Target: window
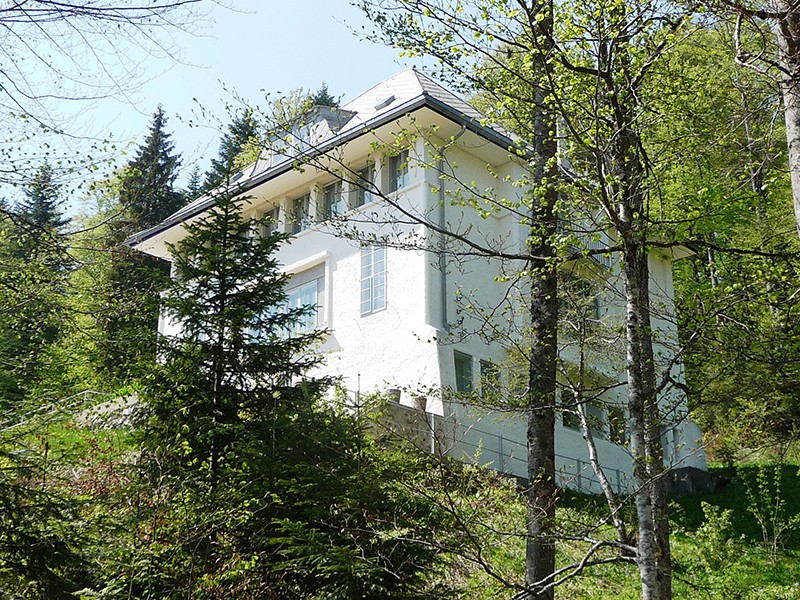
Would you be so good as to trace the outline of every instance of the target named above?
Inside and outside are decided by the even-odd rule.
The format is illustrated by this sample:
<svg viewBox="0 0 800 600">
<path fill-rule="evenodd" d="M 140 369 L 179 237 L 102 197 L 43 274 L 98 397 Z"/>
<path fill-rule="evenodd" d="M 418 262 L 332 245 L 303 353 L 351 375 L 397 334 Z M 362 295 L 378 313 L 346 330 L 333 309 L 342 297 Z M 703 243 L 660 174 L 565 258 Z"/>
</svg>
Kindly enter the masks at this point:
<svg viewBox="0 0 800 600">
<path fill-rule="evenodd" d="M 384 247 L 373 246 L 361 249 L 361 314 L 366 315 L 385 308 L 386 304 L 386 251 Z"/>
<path fill-rule="evenodd" d="M 626 443 L 627 439 L 625 425 L 625 415 L 623 409 L 617 406 L 612 406 L 608 408 L 609 440 L 610 441 L 615 444 L 622 445 Z"/>
<path fill-rule="evenodd" d="M 345 197 L 343 193 L 342 181 L 339 180 L 324 187 L 323 194 L 324 199 L 323 212 L 320 219 L 327 220 L 342 215 L 346 212 L 347 208 Z"/>
<path fill-rule="evenodd" d="M 574 406 L 565 407 L 562 410 L 562 423 L 565 428 L 580 430 L 581 428 L 581 424 L 578 412 L 578 408 Z"/>
<path fill-rule="evenodd" d="M 321 324 L 321 319 L 324 294 L 325 263 L 322 263 L 314 267 L 296 274 L 291 277 L 286 289 L 287 301 L 287 308 L 296 309 L 309 306 L 314 307 L 299 321 L 294 323 L 290 331 L 291 334 L 299 334 L 311 332 Z"/>
<path fill-rule="evenodd" d="M 356 180 L 353 184 L 354 190 L 353 206 L 358 207 L 362 206 L 372 201 L 372 195 L 370 191 L 374 183 L 374 178 L 375 174 L 373 165 L 369 164 L 362 169 L 358 171 Z"/>
<path fill-rule="evenodd" d="M 499 371 L 496 365 L 489 361 L 481 360 L 480 363 L 481 393 L 484 397 L 496 394 L 500 389 Z"/>
<path fill-rule="evenodd" d="M 596 404 L 588 401 L 584 406 L 587 421 L 590 431 L 595 436 L 602 437 L 606 436 L 604 419 L 605 413 L 604 409 Z"/>
<path fill-rule="evenodd" d="M 589 429 L 594 436 L 605 437 L 604 411 L 602 407 L 590 401 L 583 401 L 582 407 L 586 417 Z M 572 429 L 582 430 L 581 420 L 578 412 L 580 407 L 574 406 L 565 407 L 562 412 L 562 423 L 564 427 Z M 574 398 L 570 396 L 570 403 L 574 402 Z"/>
<path fill-rule="evenodd" d="M 387 190 L 389 193 L 397 191 L 405 187 L 408 183 L 409 178 L 408 163 L 409 157 L 408 150 L 404 150 L 395 155 L 388 158 L 387 170 L 388 172 Z"/>
<path fill-rule="evenodd" d="M 309 213 L 310 207 L 310 194 L 307 193 L 302 196 L 293 200 L 291 204 L 292 212 L 292 220 L 291 233 L 295 234 L 310 228 L 310 217 Z"/>
<path fill-rule="evenodd" d="M 266 237 L 277 231 L 279 226 L 278 220 L 279 216 L 279 209 L 276 207 L 264 213 L 264 221 L 262 221 L 261 236 Z"/>
<path fill-rule="evenodd" d="M 460 393 L 470 393 L 473 389 L 472 356 L 454 350 L 454 359 L 455 375 L 456 391 Z"/>
<path fill-rule="evenodd" d="M 292 276 L 285 290 L 287 298 L 283 304 L 271 307 L 260 317 L 255 318 L 248 332 L 253 339 L 257 339 L 270 336 L 276 336 L 284 338 L 294 335 L 309 333 L 322 324 L 324 320 L 322 308 L 324 299 L 325 271 L 325 264 L 323 263 Z M 267 327 L 268 318 L 280 314 L 285 314 L 290 309 L 300 309 L 306 307 L 312 307 L 296 322 L 287 327 L 273 325 Z"/>
<path fill-rule="evenodd" d="M 316 280 L 287 290 L 287 305 L 289 309 L 298 309 L 311 306 L 317 308 L 317 300 L 318 288 Z M 308 333 L 314 330 L 317 325 L 317 310 L 310 310 L 303 317 L 292 325 L 291 333 L 295 334 L 302 333 Z"/>
<path fill-rule="evenodd" d="M 578 332 L 589 332 L 600 323 L 602 312 L 596 284 L 590 281 L 571 274 L 562 274 L 559 284 L 559 318 L 562 323 L 568 324 L 567 332 L 571 333 Z"/>
</svg>

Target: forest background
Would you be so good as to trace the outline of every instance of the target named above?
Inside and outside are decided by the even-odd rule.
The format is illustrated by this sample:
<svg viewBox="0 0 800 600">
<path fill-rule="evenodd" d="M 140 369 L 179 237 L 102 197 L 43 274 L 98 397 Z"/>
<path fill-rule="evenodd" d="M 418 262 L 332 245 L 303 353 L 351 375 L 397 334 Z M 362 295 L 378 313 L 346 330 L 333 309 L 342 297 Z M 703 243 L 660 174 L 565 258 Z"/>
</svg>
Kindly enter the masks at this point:
<svg viewBox="0 0 800 600">
<path fill-rule="evenodd" d="M 258 394 L 241 382 L 225 381 L 226 395 L 202 395 L 230 365 L 215 362 L 232 341 L 208 334 L 240 328 L 241 315 L 196 310 L 203 291 L 175 289 L 162 265 L 127 249 L 122 242 L 222 183 L 257 154 L 266 125 L 258 115 L 339 101 L 323 84 L 316 92 L 299 90 L 258 110 L 247 103 L 218 118 L 225 123 L 217 156 L 206 171 L 183 172 L 164 108 L 155 110 L 147 136 L 110 176 L 93 176 L 102 155 L 64 160 L 31 157 L 17 137 L 3 145 L 3 179 L 23 192 L 0 204 L 0 399 L 3 409 L 0 585 L 6 597 L 396 597 L 483 597 L 520 594 L 525 550 L 524 503 L 511 483 L 471 468 L 438 461 L 372 435 L 362 418 L 320 401 L 322 389 L 284 383 L 307 367 L 290 360 L 315 337 L 260 350 L 259 341 L 242 345 L 249 371 L 265 376 Z M 676 266 L 676 298 L 691 415 L 703 427 L 708 454 L 734 482 L 711 498 L 678 501 L 672 513 L 676 597 L 797 598 L 798 508 L 788 501 L 797 492 L 799 358 L 797 249 L 779 65 L 762 62 L 756 70 L 736 63 L 778 52 L 779 40 L 753 20 L 742 25 L 742 11 L 676 7 L 666 16 L 683 25 L 651 39 L 661 49 L 648 72 L 643 142 L 654 182 L 646 214 L 656 239 L 692 247 L 693 255 Z M 190 255 L 197 257 L 208 240 L 230 239 L 242 260 L 207 266 L 246 282 L 245 264 L 263 264 L 268 288 L 243 309 L 250 320 L 281 301 L 281 276 L 268 257 L 282 237 L 267 238 L 255 249 L 231 199 L 222 194 L 216 216 L 194 234 Z M 611 552 L 606 564 L 578 569 L 554 589 L 557 596 L 639 595 L 630 561 Z M 105 5 L 79 4 L 77 16 L 103 36 L 119 25 L 136 35 L 153 31 L 153 19 L 190 23 L 200 3 L 186 2 L 175 8 L 158 5 L 123 15 Z M 219 321 L 197 322 L 196 347 L 164 346 L 154 331 L 162 291 L 171 286 L 176 301 L 166 307 L 179 315 L 211 314 L 240 325 L 221 326 Z M 6 110 L 22 125 L 69 135 L 36 109 L 37 90 L 27 88 L 17 96 L 5 86 Z M 556 518 L 571 523 L 607 522 L 595 500 L 564 494 Z M 85 420 L 89 405 L 117 398 L 130 418 L 99 428 Z M 451 83 L 496 118 L 508 118 L 474 79 L 453 72 Z M 560 564 L 580 563 L 585 541 L 563 534 L 557 544 Z M 76 18 L 47 2 L 36 2 L 41 30 Z M 11 7 L 0 12 L 0 22 L 13 34 L 18 16 Z M 260 324 L 265 333 L 287 327 L 278 321 Z M 253 458 L 272 439 L 270 460 Z M 487 9 L 513 10 L 513 3 L 486 3 Z M 630 501 L 623 499 L 623 515 L 632 520 Z M 146 410 L 130 400 L 132 393 L 145 399 Z M 79 197 L 80 210 L 64 210 Z M 75 187 L 76 172 L 87 185 Z"/>
</svg>

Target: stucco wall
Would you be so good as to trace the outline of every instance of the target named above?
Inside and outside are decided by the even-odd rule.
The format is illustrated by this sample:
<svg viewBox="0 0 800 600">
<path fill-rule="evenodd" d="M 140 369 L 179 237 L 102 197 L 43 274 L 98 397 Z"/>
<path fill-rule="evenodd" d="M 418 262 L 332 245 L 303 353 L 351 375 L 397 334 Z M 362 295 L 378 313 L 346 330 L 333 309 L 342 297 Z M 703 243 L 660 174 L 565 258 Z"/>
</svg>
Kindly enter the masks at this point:
<svg viewBox="0 0 800 600">
<path fill-rule="evenodd" d="M 526 475 L 525 417 L 468 409 L 457 402 L 443 401 L 441 390 L 455 387 L 454 350 L 471 355 L 477 388 L 481 359 L 500 365 L 506 358 L 507 340 L 519 334 L 520 304 L 525 296 L 509 291 L 514 281 L 497 281 L 498 275 L 514 273 L 518 267 L 509 260 L 449 256 L 442 271 L 438 253 L 430 252 L 441 240 L 427 228 L 416 224 L 397 225 L 397 215 L 383 203 L 370 203 L 350 213 L 338 228 L 323 222 L 298 235 L 278 251 L 278 259 L 291 274 L 324 264 L 325 284 L 319 324 L 330 332 L 321 350 L 326 360 L 320 371 L 338 376 L 350 396 L 391 388 L 401 389 L 400 403 L 411 407 L 415 393 L 427 396 L 427 412 L 438 415 L 443 445 L 454 454 L 522 476 Z M 486 203 L 484 214 L 460 203 L 470 187 L 513 204 L 521 192 L 512 183 L 517 171 L 511 162 L 488 169 L 486 163 L 456 146 L 448 150 L 447 163 L 455 166 L 454 177 L 442 183 L 436 169 L 410 168 L 408 185 L 397 195 L 404 207 L 481 245 L 509 252 L 523 251 L 526 231 L 508 212 Z M 386 308 L 367 315 L 360 314 L 361 250 L 358 242 L 340 237 L 342 226 L 361 237 L 387 235 L 393 243 L 422 241 L 423 250 L 388 247 L 386 253 Z M 657 347 L 662 365 L 667 364 L 677 336 L 672 311 L 671 261 L 655 254 L 651 259 L 651 285 L 657 310 L 653 321 L 661 342 Z M 562 426 L 560 419 L 557 428 L 557 461 L 562 484 L 596 490 L 585 444 L 579 432 Z M 277 195 L 260 195 L 249 210 L 259 213 L 277 204 L 284 215 L 292 197 L 313 188 L 313 201 L 318 201 L 321 187 L 333 178 L 330 174 L 310 170 L 301 177 L 292 172 L 293 187 Z M 668 460 L 682 465 L 705 466 L 702 452 L 697 450 L 699 431 L 687 421 L 675 421 L 676 430 L 665 436 Z M 613 484 L 627 488 L 631 462 L 627 450 L 598 437 L 597 446 Z M 621 286 L 618 270 L 605 271 L 610 285 L 602 311 L 609 318 L 622 317 Z M 624 381 L 621 355 L 592 366 L 617 381 Z M 430 148 L 419 138 L 412 153 L 422 161 L 434 161 Z M 490 333 L 483 321 L 487 313 L 494 316 L 498 330 Z M 470 246 L 450 240 L 446 248 L 456 254 Z M 624 386 L 610 394 L 608 400 L 623 403 Z M 177 326 L 161 320 L 162 333 L 176 332 Z M 683 406 L 683 399 L 675 394 L 662 402 Z M 682 377 L 678 367 L 673 365 L 673 376 Z M 444 184 L 444 202 L 438 190 Z"/>
</svg>

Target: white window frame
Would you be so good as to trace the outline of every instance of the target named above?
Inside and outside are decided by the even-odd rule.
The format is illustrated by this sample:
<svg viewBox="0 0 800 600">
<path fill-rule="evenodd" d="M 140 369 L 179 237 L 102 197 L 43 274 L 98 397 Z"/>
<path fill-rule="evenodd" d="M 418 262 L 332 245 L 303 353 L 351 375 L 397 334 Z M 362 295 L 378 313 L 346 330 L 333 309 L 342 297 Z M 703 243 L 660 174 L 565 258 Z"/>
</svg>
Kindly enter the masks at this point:
<svg viewBox="0 0 800 600">
<path fill-rule="evenodd" d="M 323 202 L 321 220 L 323 221 L 342 216 L 347 210 L 347 202 L 343 187 L 343 182 L 339 179 L 323 187 Z"/>
<path fill-rule="evenodd" d="M 386 309 L 387 299 L 387 255 L 385 246 L 369 246 L 361 249 L 360 260 L 361 267 L 360 310 L 362 317 Z"/>
<path fill-rule="evenodd" d="M 310 191 L 291 200 L 290 204 L 292 221 L 291 226 L 291 233 L 296 234 L 306 230 L 310 228 L 312 224 L 311 219 L 311 196 Z M 298 207 L 302 207 L 302 211 L 298 211 Z"/>
<path fill-rule="evenodd" d="M 387 183 L 387 192 L 392 193 L 397 192 L 408 186 L 410 178 L 409 159 L 409 152 L 407 149 L 399 152 L 397 154 L 388 156 L 386 161 Z"/>
</svg>

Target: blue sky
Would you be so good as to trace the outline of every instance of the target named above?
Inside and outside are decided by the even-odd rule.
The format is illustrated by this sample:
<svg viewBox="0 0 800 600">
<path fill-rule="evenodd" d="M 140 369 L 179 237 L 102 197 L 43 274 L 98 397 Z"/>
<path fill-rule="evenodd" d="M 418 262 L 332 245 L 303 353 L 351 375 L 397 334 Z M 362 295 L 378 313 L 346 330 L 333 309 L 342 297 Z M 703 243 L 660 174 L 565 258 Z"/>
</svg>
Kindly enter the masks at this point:
<svg viewBox="0 0 800 600">
<path fill-rule="evenodd" d="M 411 64 L 401 61 L 396 51 L 362 40 L 352 31 L 370 27 L 363 14 L 346 0 L 232 0 L 234 11 L 214 6 L 207 22 L 198 25 L 194 34 L 180 33 L 174 35 L 174 41 L 182 56 L 179 62 L 153 59 L 150 67 L 143 65 L 144 71 L 155 78 L 144 83 L 130 101 L 116 99 L 103 101 L 93 108 L 92 119 L 97 126 L 107 127 L 116 139 L 143 139 L 152 114 L 159 103 L 164 106 L 177 150 L 182 153 L 185 173 L 195 162 L 204 168 L 217 151 L 219 134 L 215 124 L 202 116 L 202 112 L 227 122 L 224 102 L 233 100 L 231 91 L 253 103 L 262 105 L 265 92 L 271 96 L 300 87 L 315 91 L 325 80 L 331 93 L 346 100 Z"/>
</svg>

